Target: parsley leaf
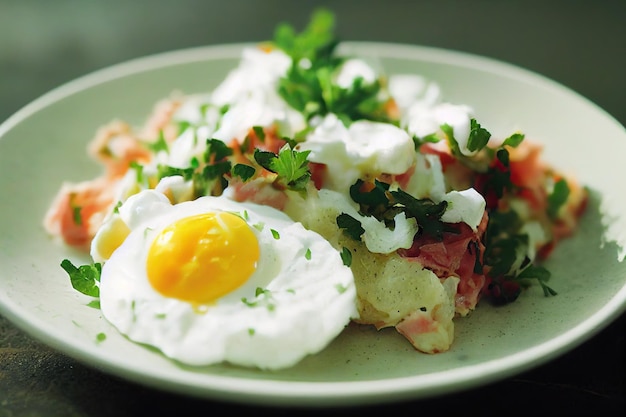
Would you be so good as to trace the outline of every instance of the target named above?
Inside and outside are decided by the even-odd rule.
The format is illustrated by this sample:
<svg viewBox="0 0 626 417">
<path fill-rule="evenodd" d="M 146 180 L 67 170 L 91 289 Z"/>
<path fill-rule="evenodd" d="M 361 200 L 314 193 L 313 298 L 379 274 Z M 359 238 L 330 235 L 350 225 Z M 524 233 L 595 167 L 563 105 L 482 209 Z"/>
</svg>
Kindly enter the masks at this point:
<svg viewBox="0 0 626 417">
<path fill-rule="evenodd" d="M 292 25 L 285 23 L 280 23 L 275 30 L 274 35 L 274 44 L 290 56 L 297 62 L 301 59 L 305 58 L 314 63 L 319 56 L 329 56 L 337 43 L 333 32 L 335 25 L 335 19 L 333 13 L 323 8 L 319 8 L 313 13 L 310 21 L 304 30 L 298 34 Z"/>
<path fill-rule="evenodd" d="M 439 203 L 427 198 L 418 199 L 400 189 L 389 191 L 390 184 L 376 180 L 372 183 L 366 183 L 359 178 L 350 188 L 350 197 L 359 204 L 359 210 L 363 215 L 373 216 L 379 220 L 386 222 L 389 227 L 393 226 L 393 218 L 400 212 L 404 212 L 407 218 L 415 218 L 420 228 L 420 233 L 426 234 L 440 240 L 443 236 L 443 231 L 454 231 L 440 219 L 447 208 L 448 203 L 444 200 Z M 354 229 L 352 225 L 343 220 L 347 227 Z M 353 235 L 356 231 L 351 231 L 349 235 Z"/>
<path fill-rule="evenodd" d="M 340 254 L 342 261 L 345 266 L 350 267 L 352 263 L 352 254 L 350 250 L 346 247 L 343 247 L 341 252 Z"/>
<path fill-rule="evenodd" d="M 487 144 L 491 136 L 491 133 L 485 129 L 473 118 L 470 121 L 470 134 L 468 140 L 467 146 L 468 150 L 473 151 L 477 151 L 483 149 Z"/>
<path fill-rule="evenodd" d="M 412 217 L 416 219 L 420 229 L 420 233 L 424 233 L 439 239 L 443 239 L 443 232 L 449 230 L 441 219 L 447 208 L 448 203 L 446 200 L 436 203 L 428 198 L 418 199 L 399 189 L 396 191 L 390 191 L 395 204 L 401 204 L 404 208 L 407 218 Z"/>
<path fill-rule="evenodd" d="M 561 179 L 554 184 L 553 191 L 549 194 L 548 199 L 548 215 L 551 219 L 555 219 L 557 217 L 559 209 L 566 203 L 570 193 L 570 190 L 566 180 L 565 179 Z"/>
<path fill-rule="evenodd" d="M 305 118 L 310 119 L 315 116 L 322 116 L 329 113 L 334 113 L 347 125 L 353 120 L 364 119 L 389 121 L 384 102 L 379 97 L 381 86 L 379 81 L 366 84 L 362 78 L 357 77 L 349 88 L 343 88 L 335 83 L 334 76 L 345 59 L 334 54 L 336 47 L 339 42 L 334 33 L 334 14 L 324 9 L 319 9 L 312 16 L 310 23 L 300 34 L 291 26 L 286 24 L 279 25 L 274 35 L 274 44 L 292 58 L 292 64 L 285 76 L 279 82 L 278 91 L 280 95 L 290 106 L 304 114 Z"/>
<path fill-rule="evenodd" d="M 190 167 L 183 168 L 168 166 L 160 164 L 157 167 L 158 178 L 161 179 L 168 176 L 180 175 L 187 181 L 193 181 L 194 197 L 198 197 L 208 195 L 220 195 L 228 185 L 228 180 L 224 177 L 231 174 L 232 169 L 232 165 L 228 158 L 233 154 L 233 150 L 220 140 L 216 139 L 207 139 L 205 151 L 203 155 L 203 162 L 198 161 L 196 158 L 192 159 Z M 250 172 L 245 168 L 239 167 L 236 172 L 243 178 Z"/>
<path fill-rule="evenodd" d="M 470 133 L 467 144 L 467 149 L 472 152 L 479 151 L 486 147 L 491 137 L 491 133 L 485 129 L 472 117 L 470 120 Z M 461 160 L 469 158 L 461 152 L 457 139 L 455 138 L 453 129 L 449 124 L 444 124 L 440 126 L 445 135 L 453 155 Z"/>
<path fill-rule="evenodd" d="M 251 178 L 255 173 L 256 171 L 254 167 L 244 164 L 236 164 L 232 167 L 231 174 L 234 176 L 239 176 L 244 182 Z"/>
<path fill-rule="evenodd" d="M 159 130 L 159 135 L 156 141 L 151 143 L 147 143 L 146 147 L 147 146 L 149 150 L 156 154 L 160 151 L 164 151 L 169 153 L 169 147 L 165 139 L 164 135 L 163 130 Z"/>
<path fill-rule="evenodd" d="M 292 185 L 300 182 L 302 178 L 308 179 L 310 175 L 307 158 L 310 152 L 309 150 L 300 152 L 290 149 L 283 148 L 278 152 L 278 157 L 272 160 L 270 164 L 271 170 L 279 174 L 284 179 L 287 184 Z"/>
<path fill-rule="evenodd" d="M 276 181 L 285 188 L 300 192 L 305 192 L 308 183 L 311 177 L 307 157 L 311 151 L 298 151 L 291 148 L 287 145 L 280 149 L 278 155 L 272 152 L 255 149 L 254 156 L 255 161 L 265 169 L 278 175 Z"/>
<path fill-rule="evenodd" d="M 504 140 L 502 146 L 510 146 L 515 148 L 516 147 L 524 140 L 525 136 L 524 134 L 519 133 L 515 133 L 510 136 Z"/>
<path fill-rule="evenodd" d="M 345 233 L 350 237 L 355 240 L 360 241 L 362 235 L 365 231 L 360 222 L 360 221 L 345 213 L 343 213 L 336 217 L 336 222 L 339 228 L 344 230 Z"/>
<path fill-rule="evenodd" d="M 538 281 L 542 288 L 545 296 L 553 296 L 557 295 L 557 292 L 548 286 L 547 283 L 551 276 L 551 273 L 545 268 L 541 266 L 529 265 L 517 276 L 517 279 L 522 281 L 535 279 Z"/>
<path fill-rule="evenodd" d="M 69 274 L 72 287 L 76 290 L 86 295 L 94 297 L 99 297 L 99 284 L 101 272 L 101 263 L 96 263 L 89 265 L 83 265 L 76 267 L 69 259 L 64 259 L 60 264 L 63 269 Z"/>
<path fill-rule="evenodd" d="M 233 154 L 233 150 L 226 145 L 226 143 L 218 139 L 207 139 L 206 144 L 206 149 L 204 155 L 204 159 L 206 163 L 210 164 L 224 159 Z"/>
</svg>

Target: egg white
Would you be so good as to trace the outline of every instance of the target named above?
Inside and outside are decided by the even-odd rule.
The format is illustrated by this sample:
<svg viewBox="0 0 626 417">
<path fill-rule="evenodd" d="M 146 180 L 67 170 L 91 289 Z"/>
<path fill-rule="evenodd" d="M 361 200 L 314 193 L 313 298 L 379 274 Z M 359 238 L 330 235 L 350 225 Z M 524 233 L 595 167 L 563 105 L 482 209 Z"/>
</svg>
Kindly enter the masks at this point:
<svg viewBox="0 0 626 417">
<path fill-rule="evenodd" d="M 277 369 L 292 366 L 306 356 L 323 350 L 357 314 L 356 291 L 351 269 L 344 265 L 338 252 L 322 237 L 290 219 L 287 215 L 273 208 L 249 203 L 239 203 L 223 197 L 202 197 L 196 200 L 172 205 L 163 194 L 153 190 L 146 190 L 128 199 L 120 209 L 120 215 L 126 220 L 131 232 L 124 242 L 103 265 L 100 286 L 100 304 L 104 317 L 131 340 L 157 347 L 168 357 L 190 365 L 208 365 L 223 362 L 266 369 Z M 148 250 L 153 240 L 163 228 L 178 219 L 210 211 L 225 211 L 238 213 L 247 220 L 258 239 L 261 253 L 257 268 L 249 280 L 240 287 L 209 305 L 196 308 L 187 302 L 162 296 L 148 282 L 145 268 Z M 257 287 L 266 290 L 257 296 Z M 274 237 L 273 231 L 278 232 L 279 238 Z"/>
</svg>

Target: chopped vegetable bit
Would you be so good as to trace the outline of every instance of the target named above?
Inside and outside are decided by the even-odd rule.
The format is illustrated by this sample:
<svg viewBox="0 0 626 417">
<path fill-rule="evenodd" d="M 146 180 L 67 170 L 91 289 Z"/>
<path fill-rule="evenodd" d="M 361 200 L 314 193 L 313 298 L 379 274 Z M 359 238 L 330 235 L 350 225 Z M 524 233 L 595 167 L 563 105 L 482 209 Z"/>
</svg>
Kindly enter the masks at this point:
<svg viewBox="0 0 626 417">
<path fill-rule="evenodd" d="M 96 263 L 89 265 L 83 265 L 76 267 L 72 262 L 65 258 L 61 263 L 61 267 L 69 274 L 72 286 L 76 290 L 86 295 L 94 297 L 99 297 L 99 284 L 102 265 L 100 263 Z"/>
</svg>

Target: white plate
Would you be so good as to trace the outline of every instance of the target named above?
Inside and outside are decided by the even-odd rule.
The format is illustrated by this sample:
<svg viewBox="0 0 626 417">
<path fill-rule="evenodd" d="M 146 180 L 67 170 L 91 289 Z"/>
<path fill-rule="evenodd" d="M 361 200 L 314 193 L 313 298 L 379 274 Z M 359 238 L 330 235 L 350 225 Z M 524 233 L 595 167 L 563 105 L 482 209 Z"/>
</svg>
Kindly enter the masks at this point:
<svg viewBox="0 0 626 417">
<path fill-rule="evenodd" d="M 313 405 L 362 404 L 431 396 L 470 388 L 508 377 L 546 362 L 584 342 L 626 309 L 626 265 L 621 263 L 626 231 L 626 197 L 618 191 L 626 174 L 626 133 L 623 126 L 590 102 L 557 83 L 511 65 L 466 54 L 423 47 L 374 43 L 347 43 L 342 51 L 370 58 L 392 73 L 419 73 L 439 82 L 448 101 L 473 105 L 480 123 L 496 135 L 506 135 L 520 127 L 528 137 L 545 144 L 545 158 L 562 170 L 572 173 L 591 188 L 592 198 L 578 234 L 560 246 L 547 266 L 553 273 L 551 285 L 560 295 L 546 299 L 537 287 L 525 292 L 517 302 L 499 309 L 484 303 L 469 317 L 456 320 L 456 339 L 451 351 L 433 356 L 415 352 L 394 330 L 377 332 L 369 328 L 351 327 L 322 353 L 308 358 L 294 368 L 272 373 L 221 365 L 197 369 L 176 365 L 154 350 L 132 343 L 117 333 L 73 288 L 58 263 L 65 258 L 86 263 L 89 259 L 48 239 L 40 223 L 61 182 L 90 179 L 99 173 L 95 164 L 87 158 L 85 148 L 98 127 L 117 117 L 141 125 L 155 102 L 176 90 L 188 93 L 211 90 L 238 61 L 243 45 L 214 46 L 180 51 L 139 59 L 91 74 L 54 90 L 30 104 L 0 126 L 0 194 L 3 200 L 0 221 L 0 312 L 30 334 L 53 347 L 95 368 L 150 386 L 196 396 L 249 403 Z M 96 334 L 106 332 L 107 340 L 97 343 Z"/>
</svg>

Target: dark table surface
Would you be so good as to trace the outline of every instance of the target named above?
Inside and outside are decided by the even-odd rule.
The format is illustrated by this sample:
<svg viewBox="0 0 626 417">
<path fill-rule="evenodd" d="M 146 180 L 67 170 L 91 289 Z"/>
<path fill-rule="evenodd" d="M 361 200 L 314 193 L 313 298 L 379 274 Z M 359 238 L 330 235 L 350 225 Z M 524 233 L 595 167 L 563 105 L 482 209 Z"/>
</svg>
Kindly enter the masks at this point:
<svg viewBox="0 0 626 417">
<path fill-rule="evenodd" d="M 209 44 L 265 40 L 271 37 L 277 21 L 288 21 L 301 28 L 315 6 L 328 5 L 336 14 L 341 39 L 398 42 L 434 46 L 469 52 L 513 63 L 552 78 L 596 103 L 624 125 L 626 121 L 626 1 L 450 1 L 288 1 L 270 0 L 260 1 L 140 0 L 132 1 L 26 0 L 0 0 L 0 121 L 45 92 L 75 77 L 128 59 L 168 50 Z M 0 416 L 57 416 L 210 415 L 244 412 L 278 415 L 353 414 L 371 411 L 402 415 L 424 413 L 503 415 L 624 415 L 624 334 L 625 314 L 578 347 L 548 363 L 491 385 L 433 398 L 398 403 L 328 410 L 261 407 L 204 400 L 154 390 L 101 372 L 45 346 L 0 316 Z"/>
</svg>

